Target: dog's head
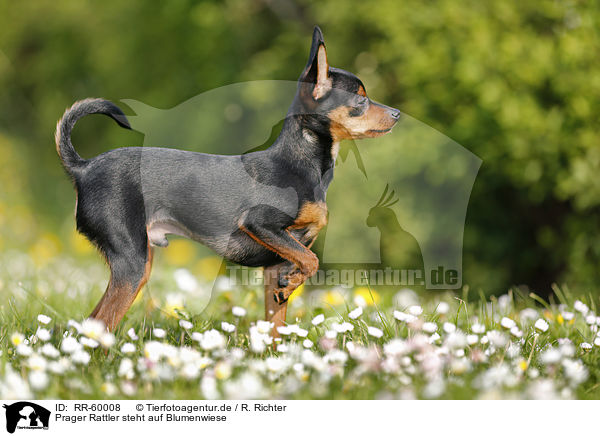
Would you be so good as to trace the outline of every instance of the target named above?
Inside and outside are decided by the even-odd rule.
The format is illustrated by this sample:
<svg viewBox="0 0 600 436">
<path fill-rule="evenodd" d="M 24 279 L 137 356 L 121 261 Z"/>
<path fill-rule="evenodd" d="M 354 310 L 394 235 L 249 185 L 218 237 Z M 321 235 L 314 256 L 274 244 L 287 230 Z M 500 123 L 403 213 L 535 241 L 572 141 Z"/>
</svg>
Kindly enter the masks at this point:
<svg viewBox="0 0 600 436">
<path fill-rule="evenodd" d="M 361 80 L 355 75 L 347 71 L 329 66 L 323 35 L 319 27 L 315 27 L 313 34 L 312 44 L 307 64 L 299 79 L 298 95 L 304 111 L 324 116 L 328 121 L 328 127 L 333 141 L 337 142 L 346 139 L 356 139 L 380 136 L 390 131 L 400 117 L 400 111 L 371 100 L 367 95 L 365 87 Z"/>
</svg>

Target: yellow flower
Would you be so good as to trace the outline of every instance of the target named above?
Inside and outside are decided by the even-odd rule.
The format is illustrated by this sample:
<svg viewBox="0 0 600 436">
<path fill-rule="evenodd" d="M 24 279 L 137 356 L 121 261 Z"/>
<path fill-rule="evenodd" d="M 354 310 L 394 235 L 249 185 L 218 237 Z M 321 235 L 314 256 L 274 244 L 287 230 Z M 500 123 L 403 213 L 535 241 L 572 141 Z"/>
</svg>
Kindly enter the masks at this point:
<svg viewBox="0 0 600 436">
<path fill-rule="evenodd" d="M 304 283 L 298 287 L 291 295 L 288 300 L 290 303 L 303 294 L 305 287 Z"/>
<path fill-rule="evenodd" d="M 528 365 L 527 361 L 523 360 L 522 359 L 519 363 L 519 368 L 523 371 L 527 370 L 528 366 Z"/>
<path fill-rule="evenodd" d="M 359 287 L 355 289 L 354 294 L 355 297 L 361 297 L 365 302 L 368 305 L 378 304 L 381 298 L 377 292 L 373 290 L 369 291 L 369 288 L 365 287 Z"/>
<path fill-rule="evenodd" d="M 557 320 L 558 324 L 562 325 L 564 323 L 564 319 L 562 315 L 563 314 L 558 314 L 557 316 Z"/>
<path fill-rule="evenodd" d="M 544 310 L 543 315 L 546 319 L 551 320 L 555 319 L 554 318 L 554 315 L 548 310 Z"/>
<path fill-rule="evenodd" d="M 178 294 L 168 294 L 166 297 L 166 301 L 163 310 L 170 316 L 175 317 L 179 316 L 177 312 L 184 310 L 184 305 L 182 296 Z"/>
<path fill-rule="evenodd" d="M 343 296 L 337 291 L 331 290 L 327 292 L 323 298 L 324 303 L 328 305 L 334 306 L 344 304 L 344 300 Z"/>
</svg>

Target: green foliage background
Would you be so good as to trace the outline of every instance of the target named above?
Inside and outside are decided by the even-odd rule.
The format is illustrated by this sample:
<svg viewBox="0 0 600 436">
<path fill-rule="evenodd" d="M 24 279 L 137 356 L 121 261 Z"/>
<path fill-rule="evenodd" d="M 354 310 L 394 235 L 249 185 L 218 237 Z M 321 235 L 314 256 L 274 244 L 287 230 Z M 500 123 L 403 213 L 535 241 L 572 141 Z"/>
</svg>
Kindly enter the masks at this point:
<svg viewBox="0 0 600 436">
<path fill-rule="evenodd" d="M 600 89 L 599 3 L 595 1 L 454 1 L 381 0 L 376 2 L 239 0 L 215 1 L 124 2 L 58 1 L 12 2 L 0 1 L 0 225 L 0 248 L 30 246 L 45 232 L 57 233 L 60 241 L 73 229 L 73 192 L 59 164 L 53 145 L 53 127 L 64 109 L 77 99 L 98 95 L 113 100 L 132 98 L 160 108 L 169 108 L 201 92 L 238 81 L 265 79 L 295 80 L 305 63 L 313 24 L 319 24 L 324 32 L 331 64 L 360 74 L 373 98 L 398 108 L 444 133 L 484 160 L 474 187 L 467 216 L 464 253 L 465 283 L 493 293 L 512 285 L 525 284 L 544 294 L 553 281 L 564 281 L 588 291 L 599 279 L 600 155 L 598 116 Z M 104 119 L 91 118 L 80 124 L 73 136 L 81 155 L 92 156 L 117 145 L 142 144 L 142 135 L 118 129 Z"/>
</svg>

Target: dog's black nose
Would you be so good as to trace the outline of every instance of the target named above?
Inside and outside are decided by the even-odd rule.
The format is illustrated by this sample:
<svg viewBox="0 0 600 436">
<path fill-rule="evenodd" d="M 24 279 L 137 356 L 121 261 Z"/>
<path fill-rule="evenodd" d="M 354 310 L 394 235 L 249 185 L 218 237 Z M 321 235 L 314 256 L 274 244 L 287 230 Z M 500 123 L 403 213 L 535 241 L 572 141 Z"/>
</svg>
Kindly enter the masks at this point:
<svg viewBox="0 0 600 436">
<path fill-rule="evenodd" d="M 390 112 L 391 117 L 397 120 L 399 119 L 401 114 L 400 110 L 394 109 L 392 109 L 391 114 Z"/>
</svg>

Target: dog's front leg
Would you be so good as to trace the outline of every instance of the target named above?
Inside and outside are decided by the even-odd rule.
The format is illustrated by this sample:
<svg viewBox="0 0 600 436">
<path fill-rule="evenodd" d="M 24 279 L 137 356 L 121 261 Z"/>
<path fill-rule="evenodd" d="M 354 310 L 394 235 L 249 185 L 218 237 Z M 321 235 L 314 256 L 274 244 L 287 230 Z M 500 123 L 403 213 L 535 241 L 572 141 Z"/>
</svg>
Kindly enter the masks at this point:
<svg viewBox="0 0 600 436">
<path fill-rule="evenodd" d="M 318 259 L 316 255 L 291 235 L 287 229 L 278 229 L 274 226 L 259 224 L 254 221 L 246 219 L 240 223 L 240 229 L 256 242 L 279 255 L 290 263 L 282 263 L 265 269 L 265 284 L 266 312 L 267 318 L 273 321 L 275 335 L 278 327 L 285 323 L 285 314 L 288 299 L 295 289 L 301 285 L 308 278 L 315 274 L 318 268 Z M 295 265 L 295 268 L 291 268 L 291 264 Z M 284 276 L 282 272 L 288 272 Z M 285 306 L 279 308 L 276 306 Z"/>
<path fill-rule="evenodd" d="M 272 333 L 273 338 L 281 337 L 276 328 L 285 324 L 287 308 L 288 303 L 286 302 L 280 304 L 273 296 L 278 292 L 280 279 L 281 275 L 285 273 L 290 267 L 294 268 L 295 266 L 289 262 L 285 262 L 264 268 L 264 275 L 263 273 L 265 290 L 265 319 L 273 323 L 274 327 Z"/>
</svg>

